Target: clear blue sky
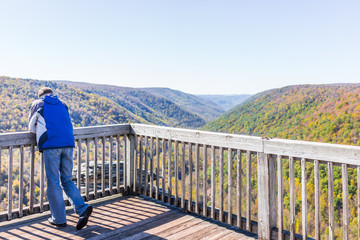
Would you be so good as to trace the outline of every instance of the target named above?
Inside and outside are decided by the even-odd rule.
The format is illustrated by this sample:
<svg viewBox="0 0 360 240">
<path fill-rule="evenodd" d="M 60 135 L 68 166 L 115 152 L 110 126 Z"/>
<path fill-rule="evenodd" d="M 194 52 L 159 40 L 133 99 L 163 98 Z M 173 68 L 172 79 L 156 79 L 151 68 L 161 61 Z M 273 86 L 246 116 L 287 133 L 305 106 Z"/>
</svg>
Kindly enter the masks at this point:
<svg viewBox="0 0 360 240">
<path fill-rule="evenodd" d="M 110 84 L 133 87 L 168 87 L 190 93 L 205 94 L 251 94 L 273 88 L 296 84 L 317 83 L 360 82 L 360 0 L 337 1 L 317 1 L 261 0 L 257 1 L 199 0 L 144 0 L 140 1 L 102 0 L 95 1 L 85 0 L 32 1 L 26 0 L 0 0 L 0 75 L 45 80 L 66 80 Z"/>
</svg>

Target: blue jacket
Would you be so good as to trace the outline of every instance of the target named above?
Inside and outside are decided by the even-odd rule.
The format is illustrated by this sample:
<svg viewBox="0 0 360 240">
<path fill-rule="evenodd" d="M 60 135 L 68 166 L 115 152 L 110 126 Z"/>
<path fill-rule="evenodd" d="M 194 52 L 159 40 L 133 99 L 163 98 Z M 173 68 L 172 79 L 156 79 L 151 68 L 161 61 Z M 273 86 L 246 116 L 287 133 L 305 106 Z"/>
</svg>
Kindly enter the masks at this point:
<svg viewBox="0 0 360 240">
<path fill-rule="evenodd" d="M 30 112 L 29 117 L 29 128 L 30 132 L 36 133 L 36 137 L 39 150 L 41 152 L 45 149 L 49 149 L 69 147 L 73 147 L 76 145 L 74 143 L 73 128 L 66 104 L 62 103 L 55 95 L 48 95 L 37 100 L 32 103 Z"/>
</svg>

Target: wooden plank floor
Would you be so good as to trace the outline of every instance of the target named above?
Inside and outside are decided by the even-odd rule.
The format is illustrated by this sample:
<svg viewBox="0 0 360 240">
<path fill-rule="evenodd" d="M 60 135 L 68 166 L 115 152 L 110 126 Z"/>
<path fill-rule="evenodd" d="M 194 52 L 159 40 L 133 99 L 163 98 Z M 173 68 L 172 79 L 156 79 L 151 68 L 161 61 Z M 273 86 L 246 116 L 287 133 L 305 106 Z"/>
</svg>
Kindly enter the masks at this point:
<svg viewBox="0 0 360 240">
<path fill-rule="evenodd" d="M 95 207 L 93 213 L 89 220 L 88 224 L 84 229 L 77 231 L 75 227 L 78 217 L 72 211 L 68 213 L 68 227 L 58 229 L 47 222 L 47 218 L 50 216 L 49 212 L 33 215 L 7 222 L 0 223 L 0 239 L 63 239 L 67 240 L 84 239 L 124 239 L 128 240 L 151 239 L 232 239 L 254 239 L 254 234 L 238 231 L 226 228 L 224 224 L 218 224 L 196 216 L 183 213 L 179 210 L 147 199 L 142 197 L 126 197 L 112 196 L 106 200 L 98 200 L 90 203 Z"/>
</svg>

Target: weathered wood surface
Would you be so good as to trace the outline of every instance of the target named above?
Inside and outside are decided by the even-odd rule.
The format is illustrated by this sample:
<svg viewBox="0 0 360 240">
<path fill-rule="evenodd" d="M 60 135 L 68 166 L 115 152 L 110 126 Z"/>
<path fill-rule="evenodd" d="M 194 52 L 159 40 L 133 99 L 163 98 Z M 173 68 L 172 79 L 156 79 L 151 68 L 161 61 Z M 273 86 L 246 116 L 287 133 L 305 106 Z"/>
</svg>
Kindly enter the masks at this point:
<svg viewBox="0 0 360 240">
<path fill-rule="evenodd" d="M 241 218 L 242 214 L 241 213 L 242 199 L 241 195 L 242 191 L 241 182 L 242 184 L 242 179 L 241 175 L 242 167 L 241 154 L 242 154 L 240 150 L 237 150 L 237 179 L 236 177 L 237 191 L 237 227 L 241 228 Z"/>
<path fill-rule="evenodd" d="M 205 178 L 202 186 L 199 185 L 199 175 L 198 150 L 199 146 L 204 146 L 204 158 L 206 158 L 206 145 L 211 146 L 211 217 L 224 221 L 227 216 L 226 211 L 232 213 L 232 193 L 229 194 L 230 198 L 225 199 L 222 191 L 224 179 L 222 168 L 224 164 L 223 153 L 224 148 L 229 150 L 227 175 L 231 178 L 231 149 L 238 149 L 238 157 L 242 152 L 247 153 L 246 184 L 246 210 L 245 214 L 246 220 L 246 229 L 251 230 L 251 204 L 250 200 L 251 190 L 251 156 L 257 154 L 273 155 L 290 157 L 290 230 L 292 239 L 295 232 L 293 228 L 295 214 L 294 209 L 294 164 L 295 160 L 303 159 L 301 164 L 302 170 L 302 234 L 307 236 L 306 162 L 305 158 L 310 162 L 314 161 L 315 170 L 315 239 L 320 237 L 320 183 L 318 173 L 320 162 L 329 164 L 329 175 L 329 238 L 332 239 L 334 234 L 333 198 L 333 165 L 343 165 L 343 223 L 344 229 L 342 238 L 347 239 L 349 235 L 347 168 L 357 166 L 360 155 L 360 147 L 352 146 L 274 139 L 266 139 L 255 137 L 227 134 L 214 133 L 202 131 L 170 128 L 137 124 L 114 125 L 82 128 L 74 129 L 75 138 L 78 142 L 77 155 L 77 162 L 81 163 L 82 157 L 81 141 L 86 141 L 86 164 L 88 164 L 88 141 L 95 141 L 95 162 L 97 161 L 98 141 L 102 143 L 102 161 L 101 194 L 97 195 L 95 190 L 95 196 L 105 196 L 105 185 L 104 162 L 108 154 L 111 163 L 113 154 L 113 147 L 111 143 L 109 153 L 105 152 L 105 144 L 113 142 L 112 137 L 125 136 L 124 156 L 125 160 L 124 173 L 125 190 L 131 190 L 137 180 L 135 168 L 137 152 L 135 135 L 146 137 L 145 156 L 145 171 L 138 171 L 150 178 L 150 190 L 145 186 L 145 194 L 152 195 L 153 185 L 155 181 L 153 172 L 156 171 L 156 198 L 158 198 L 160 186 L 159 171 L 162 171 L 162 194 L 161 199 L 165 200 L 165 159 L 166 151 L 164 143 L 165 139 L 169 141 L 168 154 L 168 184 L 171 182 L 171 158 L 174 158 L 175 171 L 175 205 L 178 204 L 178 187 L 179 174 L 181 170 L 181 206 L 191 211 L 195 210 L 198 214 L 199 194 L 199 187 L 203 187 L 203 206 L 207 206 L 206 196 L 208 192 Z M 18 158 L 12 154 L 14 148 L 20 148 L 20 159 L 25 147 L 31 146 L 31 161 L 34 162 L 34 147 L 35 143 L 34 134 L 24 132 L 0 134 L 0 148 L 4 149 L 10 153 L 9 159 Z M 220 160 L 219 209 L 215 209 L 215 173 L 214 169 L 217 165 Z M 239 159 L 236 179 L 237 183 L 237 205 L 240 210 L 241 198 L 241 159 Z M 40 201 L 40 210 L 44 211 L 44 173 L 43 162 L 41 158 Z M 30 213 L 34 205 L 34 189 L 33 184 L 34 164 L 32 164 L 32 176 L 30 176 Z M 185 204 L 186 200 L 192 201 L 192 170 L 195 170 L 195 200 L 196 204 L 193 210 L 191 204 Z M 18 208 L 19 216 L 22 215 L 22 205 L 14 206 L 10 203 L 7 210 L 10 220 L 14 207 Z M 160 167 L 160 148 L 158 143 L 163 140 L 162 151 L 163 162 Z M 192 146 L 195 146 L 195 168 L 193 167 Z M 279 196 L 278 203 L 278 213 L 282 215 L 281 200 Z M 8 183 L 10 200 L 12 197 L 12 181 Z M 175 142 L 175 156 L 173 156 L 171 148 L 171 141 Z M 89 196 L 88 181 L 85 186 L 85 194 Z M 208 167 L 205 160 L 203 166 L 203 171 L 207 172 Z M 177 151 L 179 141 L 182 145 L 182 152 Z M 111 192 L 113 178 L 109 177 L 109 184 Z M 283 190 L 278 178 L 278 191 Z M 228 189 L 233 188 L 231 179 L 228 183 Z M 224 201 L 227 201 L 228 209 L 223 209 Z M 232 218 L 227 217 L 227 222 L 232 225 Z M 275 215 L 270 211 L 277 211 L 271 207 L 268 214 Z M 117 162 L 120 158 L 120 153 L 116 152 Z M 95 174 L 94 179 L 94 186 L 98 185 Z M 77 173 L 80 174 L 81 167 L 79 163 Z M 171 183 L 167 188 L 171 195 Z M 189 145 L 189 154 L 184 153 Z M 12 168 L 13 161 L 12 159 L 8 167 Z M 279 239 L 283 238 L 282 233 L 278 234 Z M 116 183 L 118 192 L 119 192 L 119 182 Z M 241 225 L 239 217 L 236 224 Z M 156 147 L 152 144 L 156 138 Z M 140 146 L 140 164 L 142 155 Z M 23 159 L 19 161 L 21 169 Z M 269 172 L 271 176 L 277 170 Z M 207 210 L 201 213 L 207 216 Z M 147 170 L 150 166 L 150 177 Z M 278 167 L 278 175 L 282 174 Z M 189 198 L 185 199 L 185 191 Z M 20 176 L 23 170 L 19 170 Z M 191 179 L 187 180 L 187 174 Z M 20 183 L 19 189 L 23 188 Z M 185 170 L 188 166 L 189 172 Z M 240 217 L 241 212 L 237 211 Z"/>
<path fill-rule="evenodd" d="M 201 144 L 212 145 L 227 148 L 247 149 L 253 151 L 262 151 L 262 139 L 258 137 L 245 136 L 232 134 L 226 134 L 210 132 L 193 130 L 175 128 L 155 126 L 150 125 L 138 124 L 131 124 L 132 129 L 132 133 L 134 133 L 162 138 L 170 138 L 173 140 L 181 142 L 189 142 Z"/>
<path fill-rule="evenodd" d="M 335 239 L 335 234 L 334 229 L 335 225 L 334 214 L 334 194 L 333 167 L 333 163 L 329 162 L 328 165 L 328 195 L 329 213 L 329 239 L 331 240 Z"/>
<path fill-rule="evenodd" d="M 162 150 L 162 192 L 161 201 L 164 202 L 165 202 L 165 191 L 166 187 L 165 186 L 166 172 L 165 168 L 166 156 L 166 151 L 165 147 L 166 141 L 165 139 L 162 139 L 162 148 L 161 146 Z"/>
<path fill-rule="evenodd" d="M 192 186 L 193 182 L 192 180 L 193 162 L 193 154 L 192 156 L 193 149 L 192 149 L 193 147 L 191 143 L 189 145 L 189 151 L 188 168 L 189 175 L 188 188 L 188 203 L 189 201 L 188 207 L 188 211 L 191 212 L 193 211 L 192 206 Z"/>
<path fill-rule="evenodd" d="M 295 178 L 294 165 L 294 161 L 293 157 L 289 157 L 289 175 L 290 175 L 289 179 L 290 183 L 289 182 L 290 188 L 290 231 L 290 240 L 294 240 L 295 238 L 295 215 L 296 217 L 295 210 Z"/>
<path fill-rule="evenodd" d="M 167 157 L 168 163 L 168 193 L 170 197 L 171 195 L 172 197 L 172 168 L 172 142 L 169 138 L 168 143 L 168 159 Z M 171 202 L 171 198 L 169 197 L 168 200 L 169 205 Z"/>
<path fill-rule="evenodd" d="M 159 180 L 159 176 L 160 160 L 160 152 L 159 148 L 160 150 L 160 145 L 159 138 L 156 138 L 156 170 L 155 168 L 156 176 L 156 187 L 155 191 L 156 189 L 155 199 L 158 200 L 159 200 L 159 184 L 160 184 Z"/>
<path fill-rule="evenodd" d="M 348 240 L 349 238 L 349 215 L 348 196 L 348 169 L 346 164 L 342 164 L 342 189 L 343 213 L 343 240 Z"/>
<path fill-rule="evenodd" d="M 9 152 L 9 156 L 8 163 L 9 161 L 8 168 L 8 179 L 10 179 L 11 179 L 11 181 L 9 180 L 8 183 L 8 220 L 11 220 L 12 218 L 12 204 L 13 200 L 12 187 L 12 182 L 13 164 L 13 149 L 10 145 Z"/>
<path fill-rule="evenodd" d="M 113 163 L 113 138 L 114 137 L 110 136 L 109 141 L 110 146 L 109 161 L 109 170 L 108 175 L 109 173 L 109 187 L 110 195 L 112 194 L 113 184 L 113 179 L 112 175 L 113 171 L 112 169 Z"/>
<path fill-rule="evenodd" d="M 267 154 L 271 154 L 287 156 L 291 156 L 295 158 L 315 159 L 323 161 L 330 161 L 335 163 L 344 164 L 357 165 L 360 157 L 360 147 L 354 146 L 335 144 L 303 141 L 278 139 L 269 139 L 258 137 L 230 134 L 218 133 L 203 131 L 154 126 L 141 124 L 131 124 L 131 131 L 134 133 L 163 138 L 170 138 L 174 140 L 211 145 L 219 147 L 240 149 L 255 152 L 262 152 Z"/>
<path fill-rule="evenodd" d="M 175 206 L 177 206 L 180 204 L 178 203 L 179 195 L 178 179 L 179 173 L 179 158 L 178 154 L 179 142 L 177 141 L 175 141 L 175 168 L 174 166 L 175 174 Z"/>
<path fill-rule="evenodd" d="M 163 127 L 140 124 L 120 124 L 116 125 L 110 125 L 90 127 L 74 128 L 74 135 L 76 139 L 81 139 L 92 138 L 115 135 L 125 135 L 131 133 L 139 135 L 143 135 L 162 138 L 171 139 L 175 141 L 196 143 L 201 144 L 213 145 L 226 148 L 232 148 L 257 152 L 287 156 L 292 156 L 297 158 L 314 159 L 322 161 L 330 161 L 336 163 L 343 164 L 357 165 L 360 154 L 360 147 L 356 146 L 333 144 L 311 142 L 290 140 L 274 139 L 265 139 L 258 137 L 247 136 L 231 134 L 216 133 L 203 131 Z M 0 134 L 0 147 L 4 147 L 36 144 L 34 134 L 27 132 L 19 132 L 15 133 L 4 133 Z"/>
<path fill-rule="evenodd" d="M 247 231 L 251 231 L 251 191 L 251 152 L 249 151 L 247 151 L 246 159 L 247 163 L 246 176 L 246 229 Z"/>
<path fill-rule="evenodd" d="M 21 201 L 23 198 L 24 191 L 23 190 L 23 182 L 22 180 L 24 176 L 24 146 L 21 146 L 20 149 L 20 154 L 19 171 L 19 180 L 20 178 L 19 187 L 19 217 L 22 217 L 23 215 L 23 201 Z"/>
<path fill-rule="evenodd" d="M 185 161 L 186 163 L 185 155 L 186 143 L 184 142 L 180 145 L 182 145 L 181 160 L 181 208 L 185 210 L 185 195 L 186 191 L 185 186 L 185 181 L 186 177 L 185 172 Z"/>
<path fill-rule="evenodd" d="M 33 143 L 30 148 L 31 150 L 30 149 L 31 154 L 30 159 L 30 199 L 29 203 L 30 213 L 33 213 L 34 204 L 35 200 L 35 173 L 34 175 L 35 169 L 35 147 Z"/>
<path fill-rule="evenodd" d="M 276 173 L 276 163 L 275 159 L 271 156 L 263 153 L 258 153 L 257 157 L 258 191 L 258 220 L 259 224 L 258 231 L 258 239 L 262 240 L 266 240 L 271 239 L 272 235 L 272 228 L 276 226 Z"/>
<path fill-rule="evenodd" d="M 43 154 L 41 152 L 40 157 L 40 212 L 42 212 L 44 211 L 44 207 L 45 189 L 45 167 Z"/>
<path fill-rule="evenodd" d="M 320 230 L 321 219 L 320 218 L 320 173 L 319 162 L 320 161 L 316 160 L 314 162 L 314 175 L 315 193 L 314 191 L 315 197 L 315 234 L 314 238 L 318 240 L 320 240 L 321 233 Z"/>
<path fill-rule="evenodd" d="M 125 159 L 124 160 L 125 165 L 124 166 L 124 181 L 126 180 L 125 184 L 125 188 L 131 195 L 131 189 L 132 191 L 134 185 L 135 165 L 134 159 L 136 155 L 135 148 L 135 141 L 136 137 L 133 135 L 127 135 L 124 142 Z"/>
<path fill-rule="evenodd" d="M 224 182 L 223 172 L 224 168 L 224 161 L 223 163 L 224 156 L 224 152 L 222 146 L 219 151 L 220 153 L 219 173 L 219 211 L 219 221 L 224 222 L 224 209 L 223 205 L 224 205 L 224 192 L 223 188 Z"/>
<path fill-rule="evenodd" d="M 77 187 L 80 192 L 81 190 L 81 139 L 78 139 L 77 142 L 77 164 L 76 162 L 77 168 Z"/>
<path fill-rule="evenodd" d="M 207 193 L 207 158 L 207 145 L 203 145 L 203 216 L 206 217 L 207 217 L 207 200 L 208 202 Z"/>
<path fill-rule="evenodd" d="M 244 234 L 228 229 L 224 227 L 184 213 L 178 210 L 169 208 L 163 205 L 149 201 L 140 197 L 120 197 L 113 195 L 106 201 L 95 201 L 90 203 L 95 207 L 93 213 L 89 219 L 87 226 L 81 231 L 76 230 L 75 225 L 79 217 L 69 209 L 67 216 L 68 222 L 68 227 L 57 229 L 48 223 L 46 219 L 50 216 L 49 212 L 39 215 L 27 217 L 10 222 L 0 223 L 1 233 L 1 239 L 71 239 L 75 240 L 82 239 L 125 239 L 129 240 L 148 239 L 220 239 L 224 237 L 227 239 L 255 239 L 255 234 Z"/>
<path fill-rule="evenodd" d="M 232 191 L 233 193 L 232 184 L 232 150 L 230 147 L 228 150 L 228 219 L 227 223 L 230 225 L 232 225 Z"/>
<path fill-rule="evenodd" d="M 195 205 L 195 212 L 196 214 L 200 214 L 199 208 L 200 196 L 200 188 L 199 175 L 200 171 L 199 156 L 199 146 L 197 143 L 195 146 L 195 166 L 196 170 L 195 177 L 196 187 L 195 192 L 196 190 Z"/>
<path fill-rule="evenodd" d="M 106 146 L 105 148 L 106 141 L 105 137 L 102 137 L 102 156 L 101 173 L 101 184 L 102 196 L 105 196 L 105 160 L 106 156 L 105 152 L 106 150 Z"/>
<path fill-rule="evenodd" d="M 304 239 L 307 239 L 307 197 L 307 184 L 306 165 L 306 159 L 302 158 L 304 159 L 301 159 L 301 184 L 302 190 L 301 194 L 302 198 L 302 236 L 304 236 Z"/>
<path fill-rule="evenodd" d="M 115 125 L 94 126 L 88 127 L 74 128 L 74 136 L 76 140 L 79 139 L 91 138 L 107 136 L 114 135 L 125 135 L 130 133 L 131 127 L 129 124 L 119 124 Z M 0 147 L 16 146 L 36 144 L 35 134 L 28 132 L 17 132 L 13 133 L 0 133 Z"/>
<path fill-rule="evenodd" d="M 215 148 L 213 145 L 211 148 L 211 218 L 214 219 L 215 219 Z"/>
<path fill-rule="evenodd" d="M 277 179 L 278 187 L 278 206 L 277 211 L 278 209 L 278 216 L 277 214 L 278 220 L 278 240 L 282 240 L 284 239 L 283 230 L 284 230 L 283 225 L 284 227 L 283 218 L 283 174 L 283 168 L 282 157 L 283 156 L 279 155 L 277 157 L 277 162 L 278 180 Z"/>
</svg>

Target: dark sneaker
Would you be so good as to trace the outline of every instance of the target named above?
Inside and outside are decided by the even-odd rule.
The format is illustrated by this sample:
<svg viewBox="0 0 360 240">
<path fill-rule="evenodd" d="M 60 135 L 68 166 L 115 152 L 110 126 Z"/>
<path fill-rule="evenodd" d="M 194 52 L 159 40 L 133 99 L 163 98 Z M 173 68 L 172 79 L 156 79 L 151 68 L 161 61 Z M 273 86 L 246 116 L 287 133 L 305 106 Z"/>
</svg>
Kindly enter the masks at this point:
<svg viewBox="0 0 360 240">
<path fill-rule="evenodd" d="M 65 223 L 58 224 L 52 221 L 54 220 L 51 218 L 49 218 L 48 221 L 51 225 L 55 225 L 55 226 L 60 228 L 61 227 L 65 227 L 68 225 Z"/>
<path fill-rule="evenodd" d="M 88 222 L 88 218 L 89 218 L 93 210 L 93 207 L 91 206 L 89 206 L 85 211 L 79 218 L 78 222 L 76 226 L 76 229 L 79 230 L 83 228 L 87 223 Z"/>
</svg>

